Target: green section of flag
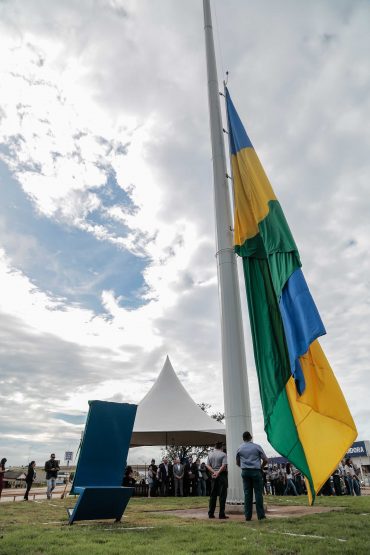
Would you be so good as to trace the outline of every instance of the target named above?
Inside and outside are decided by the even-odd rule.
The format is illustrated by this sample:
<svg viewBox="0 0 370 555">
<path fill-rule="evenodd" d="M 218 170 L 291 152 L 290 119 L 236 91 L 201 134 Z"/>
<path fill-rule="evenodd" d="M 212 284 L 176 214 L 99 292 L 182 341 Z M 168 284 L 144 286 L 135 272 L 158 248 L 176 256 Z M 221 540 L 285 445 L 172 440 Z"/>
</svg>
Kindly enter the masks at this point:
<svg viewBox="0 0 370 555">
<path fill-rule="evenodd" d="M 259 223 L 259 233 L 255 236 L 245 241 L 243 245 L 236 245 L 235 250 L 238 255 L 244 258 L 248 257 L 267 260 L 275 292 L 279 299 L 282 289 L 288 279 L 295 269 L 301 266 L 298 250 L 280 205 L 279 201 L 269 201 L 269 213 L 263 221 Z"/>
<path fill-rule="evenodd" d="M 291 375 L 289 358 L 285 338 L 280 312 L 270 274 L 268 263 L 266 259 L 243 258 L 243 263 L 251 327 L 255 356 L 255 360 L 259 377 L 259 381 L 261 400 L 266 423 L 272 414 L 276 401 Z"/>
<path fill-rule="evenodd" d="M 311 490 L 313 491 L 313 484 L 309 468 L 291 411 L 285 388 L 281 392 L 277 399 L 272 413 L 265 427 L 266 434 L 270 443 L 281 455 L 286 457 L 289 461 L 293 463 L 295 467 L 307 477 L 311 485 Z"/>
<path fill-rule="evenodd" d="M 285 456 L 311 481 L 311 476 L 291 411 L 285 387 L 291 375 L 289 358 L 276 290 L 281 290 L 290 273 L 299 266 L 299 260 L 295 253 L 274 253 L 268 258 L 243 257 L 243 264 L 256 365 L 258 377 L 260 394 L 264 416 L 265 429 L 269 442 L 280 453 Z"/>
</svg>

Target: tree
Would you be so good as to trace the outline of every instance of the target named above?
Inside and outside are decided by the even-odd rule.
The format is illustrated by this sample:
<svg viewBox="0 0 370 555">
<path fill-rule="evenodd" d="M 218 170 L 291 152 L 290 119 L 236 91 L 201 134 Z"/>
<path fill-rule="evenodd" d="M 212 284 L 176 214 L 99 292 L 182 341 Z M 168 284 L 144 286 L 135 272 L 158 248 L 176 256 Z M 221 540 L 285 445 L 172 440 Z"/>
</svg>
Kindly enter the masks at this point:
<svg viewBox="0 0 370 555">
<path fill-rule="evenodd" d="M 219 411 L 210 415 L 209 410 L 211 409 L 211 405 L 207 403 L 201 402 L 203 403 L 198 403 L 198 406 L 205 412 L 211 416 L 211 417 L 219 422 L 221 422 L 224 420 L 225 416 L 225 414 L 224 413 Z"/>
<path fill-rule="evenodd" d="M 181 461 L 188 458 L 193 458 L 194 456 L 197 458 L 203 458 L 207 455 L 208 451 L 208 446 L 193 446 L 173 445 L 169 445 L 166 449 L 162 449 L 162 458 L 167 457 L 172 463 L 178 456 Z"/>
<path fill-rule="evenodd" d="M 195 457 L 201 459 L 206 457 L 210 449 L 213 445 L 194 446 L 174 445 L 169 445 L 166 449 L 162 449 L 162 458 L 167 457 L 172 463 L 178 456 L 182 461 L 186 458 L 191 458 Z M 213 418 L 219 422 L 223 421 L 225 416 L 224 413 L 218 411 L 212 414 L 210 414 L 211 405 L 207 403 L 203 402 L 198 404 L 199 407 Z"/>
<path fill-rule="evenodd" d="M 226 415 L 222 412 L 218 411 L 218 412 L 211 414 L 211 417 L 215 419 L 216 421 L 221 422 L 224 420 L 225 416 Z"/>
</svg>

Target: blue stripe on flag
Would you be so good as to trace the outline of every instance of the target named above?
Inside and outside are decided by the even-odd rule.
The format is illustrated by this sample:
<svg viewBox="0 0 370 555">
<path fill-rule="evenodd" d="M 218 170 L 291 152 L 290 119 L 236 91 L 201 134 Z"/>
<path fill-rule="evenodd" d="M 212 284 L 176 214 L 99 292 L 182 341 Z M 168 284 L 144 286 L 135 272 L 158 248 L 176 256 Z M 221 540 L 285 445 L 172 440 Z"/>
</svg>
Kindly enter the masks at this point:
<svg viewBox="0 0 370 555">
<path fill-rule="evenodd" d="M 291 371 L 296 383 L 297 390 L 300 395 L 304 392 L 305 386 L 305 382 L 302 370 L 300 365 L 299 358 L 307 352 L 311 343 L 320 336 L 325 335 L 326 331 L 307 285 L 301 269 L 296 269 L 289 278 L 283 289 L 279 305 L 284 327 L 285 335 L 289 354 Z"/>
<path fill-rule="evenodd" d="M 235 155 L 239 151 L 244 148 L 250 147 L 253 148 L 253 146 L 245 130 L 243 125 L 233 104 L 231 98 L 227 89 L 226 90 L 226 94 L 227 108 L 229 128 L 231 153 Z"/>
</svg>

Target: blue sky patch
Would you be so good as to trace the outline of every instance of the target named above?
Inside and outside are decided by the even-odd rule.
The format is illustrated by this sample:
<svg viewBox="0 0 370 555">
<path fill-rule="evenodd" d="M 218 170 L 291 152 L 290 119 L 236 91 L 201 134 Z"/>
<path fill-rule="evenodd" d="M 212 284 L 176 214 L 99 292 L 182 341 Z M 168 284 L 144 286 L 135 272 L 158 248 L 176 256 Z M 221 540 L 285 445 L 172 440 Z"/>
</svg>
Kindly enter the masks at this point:
<svg viewBox="0 0 370 555">
<path fill-rule="evenodd" d="M 71 424 L 78 425 L 85 424 L 87 414 L 81 414 L 75 415 L 67 413 L 56 412 L 51 414 L 53 417 L 59 420 L 63 420 Z"/>
<path fill-rule="evenodd" d="M 142 304 L 140 293 L 145 287 L 142 273 L 148 262 L 145 258 L 139 257 L 107 241 L 98 240 L 88 232 L 68 226 L 41 215 L 35 209 L 34 205 L 8 170 L 6 164 L 0 161 L 0 225 L 3 246 L 13 265 L 20 270 L 40 289 L 54 296 L 65 298 L 69 303 L 73 303 L 101 314 L 103 310 L 100 297 L 103 290 L 113 290 L 115 295 L 121 297 L 120 304 L 127 308 L 136 308 Z M 116 236 L 125 236 L 128 230 L 121 223 L 109 220 L 103 208 L 116 205 L 124 206 L 131 210 L 135 209 L 128 196 L 117 184 L 114 175 L 110 175 L 106 187 L 93 190 L 102 200 L 103 205 L 102 210 L 93 213 L 89 223 L 100 223 Z"/>
</svg>

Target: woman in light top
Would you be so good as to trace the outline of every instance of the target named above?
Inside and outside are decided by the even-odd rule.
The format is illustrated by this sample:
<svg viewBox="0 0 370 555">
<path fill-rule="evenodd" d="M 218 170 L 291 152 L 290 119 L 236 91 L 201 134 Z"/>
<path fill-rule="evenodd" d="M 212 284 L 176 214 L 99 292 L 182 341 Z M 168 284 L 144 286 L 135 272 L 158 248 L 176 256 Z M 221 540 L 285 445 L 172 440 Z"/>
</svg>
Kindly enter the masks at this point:
<svg viewBox="0 0 370 555">
<path fill-rule="evenodd" d="M 293 479 L 293 474 L 290 463 L 286 463 L 286 486 L 285 490 L 284 495 L 288 495 L 290 491 L 292 491 L 294 496 L 298 496 L 296 489 Z"/>
</svg>

